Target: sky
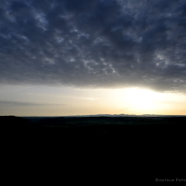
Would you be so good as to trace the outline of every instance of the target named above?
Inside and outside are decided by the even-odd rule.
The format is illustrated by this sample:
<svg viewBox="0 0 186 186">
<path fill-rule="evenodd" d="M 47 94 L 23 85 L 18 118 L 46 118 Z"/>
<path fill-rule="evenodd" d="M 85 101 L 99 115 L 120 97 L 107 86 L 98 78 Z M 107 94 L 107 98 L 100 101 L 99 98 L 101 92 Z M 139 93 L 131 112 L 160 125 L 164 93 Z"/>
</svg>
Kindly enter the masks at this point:
<svg viewBox="0 0 186 186">
<path fill-rule="evenodd" d="M 0 9 L 0 115 L 35 116 L 55 116 L 78 115 L 105 114 L 151 114 L 186 115 L 186 19 L 186 0 L 79 0 L 1 0 Z"/>
</svg>

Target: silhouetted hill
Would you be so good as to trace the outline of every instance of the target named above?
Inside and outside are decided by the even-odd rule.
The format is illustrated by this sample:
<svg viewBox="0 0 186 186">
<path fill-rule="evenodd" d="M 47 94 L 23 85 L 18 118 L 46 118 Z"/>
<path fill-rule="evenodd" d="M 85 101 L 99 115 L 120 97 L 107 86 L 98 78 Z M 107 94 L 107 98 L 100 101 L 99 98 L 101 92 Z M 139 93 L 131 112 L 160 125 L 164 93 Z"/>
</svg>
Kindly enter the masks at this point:
<svg viewBox="0 0 186 186">
<path fill-rule="evenodd" d="M 57 117 L 51 118 L 43 117 L 23 118 L 11 116 L 0 117 L 1 129 L 1 136 L 3 136 L 3 148 L 10 163 L 12 158 L 18 162 L 27 162 L 28 166 L 41 163 L 43 167 L 50 166 L 54 169 L 59 166 L 66 172 L 70 170 L 69 174 L 74 176 L 81 174 L 80 167 L 83 168 L 83 176 L 90 177 L 99 173 L 101 177 L 111 181 L 112 177 L 116 174 L 123 182 L 128 181 L 145 182 L 149 181 L 154 182 L 154 178 L 163 178 L 182 177 L 185 159 L 185 141 L 186 117 L 72 117 L 68 118 L 64 117 Z"/>
</svg>

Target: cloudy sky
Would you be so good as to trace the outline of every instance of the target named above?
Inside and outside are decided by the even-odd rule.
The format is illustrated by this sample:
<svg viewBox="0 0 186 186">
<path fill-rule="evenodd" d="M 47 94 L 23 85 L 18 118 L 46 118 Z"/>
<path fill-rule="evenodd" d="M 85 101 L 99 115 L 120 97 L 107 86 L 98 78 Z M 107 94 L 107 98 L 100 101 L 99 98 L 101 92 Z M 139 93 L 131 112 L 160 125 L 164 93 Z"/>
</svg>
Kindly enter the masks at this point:
<svg viewBox="0 0 186 186">
<path fill-rule="evenodd" d="M 70 0 L 1 0 L 0 9 L 0 115 L 71 115 L 96 114 L 119 114 L 123 113 L 130 114 L 186 114 L 186 23 L 186 0 Z"/>
</svg>

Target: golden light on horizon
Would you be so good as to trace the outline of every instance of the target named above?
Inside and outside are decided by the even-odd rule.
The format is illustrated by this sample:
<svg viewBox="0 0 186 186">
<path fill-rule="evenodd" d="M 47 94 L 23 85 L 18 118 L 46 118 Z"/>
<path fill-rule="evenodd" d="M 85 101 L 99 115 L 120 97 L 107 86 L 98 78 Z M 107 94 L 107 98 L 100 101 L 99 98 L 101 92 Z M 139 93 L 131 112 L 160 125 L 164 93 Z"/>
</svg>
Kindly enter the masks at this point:
<svg viewBox="0 0 186 186">
<path fill-rule="evenodd" d="M 32 116 L 58 116 L 81 115 L 111 114 L 133 114 L 137 115 L 146 114 L 169 115 L 186 115 L 186 94 L 183 92 L 165 92 L 157 91 L 146 88 L 140 88 L 132 87 L 134 88 L 106 89 L 86 89 L 70 87 L 44 86 L 12 86 L 1 86 L 0 93 L 1 100 L 0 101 L 0 111 L 2 115 Z"/>
<path fill-rule="evenodd" d="M 179 110 L 181 115 L 183 108 L 184 110 L 183 101 L 186 101 L 186 97 L 185 95 L 180 93 L 160 92 L 154 91 L 149 89 L 141 88 L 127 88 L 125 89 L 118 89 L 115 93 L 114 95 L 116 104 L 120 107 L 125 109 L 124 112 L 126 111 L 127 113 L 132 114 L 172 114 L 172 112 L 176 107 L 181 109 Z"/>
<path fill-rule="evenodd" d="M 128 89 L 126 92 L 125 100 L 135 109 L 145 110 L 149 110 L 156 109 L 157 105 L 156 104 L 156 100 L 161 99 L 161 95 L 157 93 L 150 90 L 148 90 L 135 88 L 133 89 Z"/>
</svg>

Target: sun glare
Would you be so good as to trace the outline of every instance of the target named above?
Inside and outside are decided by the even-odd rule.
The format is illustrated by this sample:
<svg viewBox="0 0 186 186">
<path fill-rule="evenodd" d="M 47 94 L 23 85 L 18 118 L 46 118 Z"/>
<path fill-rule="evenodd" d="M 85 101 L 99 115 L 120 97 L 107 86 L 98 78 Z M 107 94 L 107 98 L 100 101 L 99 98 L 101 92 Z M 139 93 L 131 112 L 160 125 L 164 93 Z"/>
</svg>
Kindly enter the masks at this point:
<svg viewBox="0 0 186 186">
<path fill-rule="evenodd" d="M 164 95 L 160 93 L 148 89 L 136 88 L 127 88 L 129 89 L 124 89 L 118 90 L 116 94 L 115 93 L 117 103 L 122 107 L 122 106 L 126 108 L 131 111 L 131 113 L 146 114 L 150 113 L 154 113 L 158 108 L 159 107 L 159 103 L 163 100 Z"/>
<path fill-rule="evenodd" d="M 157 93 L 150 90 L 134 88 L 135 89 L 130 89 L 126 91 L 126 94 L 125 98 L 126 102 L 127 102 L 134 108 L 144 110 L 155 109 L 156 107 L 156 102 L 160 97 L 161 96 Z"/>
</svg>

